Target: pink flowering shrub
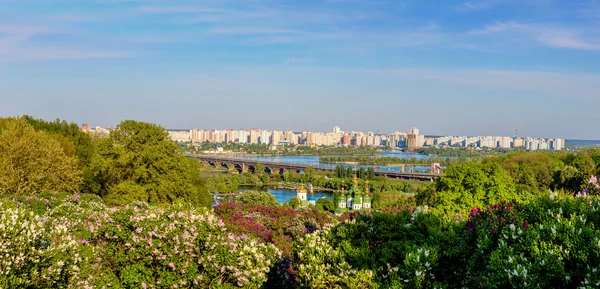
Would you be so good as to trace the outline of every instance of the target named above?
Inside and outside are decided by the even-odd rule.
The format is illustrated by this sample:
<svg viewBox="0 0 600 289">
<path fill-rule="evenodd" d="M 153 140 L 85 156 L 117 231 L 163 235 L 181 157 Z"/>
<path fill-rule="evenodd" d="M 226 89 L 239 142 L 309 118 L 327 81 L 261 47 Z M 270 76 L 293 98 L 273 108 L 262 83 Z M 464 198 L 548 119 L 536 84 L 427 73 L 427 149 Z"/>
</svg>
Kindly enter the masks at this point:
<svg viewBox="0 0 600 289">
<path fill-rule="evenodd" d="M 257 237 L 267 243 L 271 243 L 278 247 L 284 254 L 290 254 L 292 249 L 291 244 L 305 235 L 333 223 L 334 218 L 332 214 L 320 211 L 308 209 L 299 209 L 285 208 L 278 206 L 265 206 L 234 203 L 226 203 L 218 205 L 214 208 L 215 214 L 221 218 L 229 229 L 238 234 L 246 234 Z"/>
<path fill-rule="evenodd" d="M 222 221 L 208 210 L 187 208 L 180 205 L 168 208 L 159 208 L 141 209 L 134 207 L 117 210 L 111 214 L 112 221 L 102 228 L 100 237 L 95 241 L 106 244 L 102 260 L 108 268 L 114 268 L 111 272 L 115 280 L 121 280 L 123 286 L 131 288 L 181 288 L 198 287 L 202 288 L 229 287 L 239 287 L 258 288 L 266 279 L 271 265 L 279 255 L 279 251 L 272 245 L 259 242 L 243 234 L 235 234 L 227 229 Z"/>
<path fill-rule="evenodd" d="M 5 198 L 0 201 L 0 288 L 225 288 L 259 288 L 267 279 L 267 274 L 280 253 L 276 247 L 242 234 L 235 234 L 227 229 L 221 219 L 207 209 L 196 209 L 179 205 L 161 208 L 153 207 L 142 203 L 123 208 L 106 208 L 102 203 L 75 195 L 66 198 L 57 196 L 30 196 L 23 199 Z"/>
<path fill-rule="evenodd" d="M 591 176 L 589 180 L 583 189 L 575 195 L 575 197 L 580 198 L 585 198 L 589 196 L 587 195 L 600 195 L 600 184 L 598 181 L 598 177 L 596 176 Z"/>
</svg>

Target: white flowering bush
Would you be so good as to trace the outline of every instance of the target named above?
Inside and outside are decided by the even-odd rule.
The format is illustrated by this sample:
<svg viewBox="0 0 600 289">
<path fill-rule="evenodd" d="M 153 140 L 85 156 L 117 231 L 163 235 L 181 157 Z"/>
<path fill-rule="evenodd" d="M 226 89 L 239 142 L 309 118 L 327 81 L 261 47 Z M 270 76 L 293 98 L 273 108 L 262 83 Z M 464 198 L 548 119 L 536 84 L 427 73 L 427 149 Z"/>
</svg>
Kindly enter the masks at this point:
<svg viewBox="0 0 600 289">
<path fill-rule="evenodd" d="M 142 209 L 135 207 L 115 210 L 110 213 L 111 221 L 100 229 L 98 238 L 94 242 L 106 244 L 100 261 L 109 269 L 108 277 L 98 278 L 93 282 L 99 286 L 108 286 L 120 280 L 122 286 L 128 288 L 183 288 L 196 287 L 205 288 L 232 287 L 259 288 L 267 279 L 267 275 L 273 262 L 279 257 L 279 251 L 271 244 L 264 244 L 249 238 L 245 235 L 236 235 L 226 230 L 222 221 L 206 209 L 198 210 L 181 206 L 175 206 L 168 208 L 156 208 Z"/>
<path fill-rule="evenodd" d="M 48 228 L 44 225 L 47 219 L 37 215 L 33 211 L 22 208 L 7 208 L 7 205 L 0 201 L 0 208 L 4 208 L 0 212 L 0 288 L 16 288 L 20 287 L 35 288 L 65 288 L 69 281 L 77 277 L 80 272 L 80 266 L 84 260 L 81 255 L 81 249 L 74 237 L 66 235 L 68 229 L 65 225 Z"/>
<path fill-rule="evenodd" d="M 437 254 L 436 249 L 427 247 L 413 247 L 408 249 L 404 259 L 404 262 L 395 266 L 389 264 L 384 268 L 382 268 L 382 279 L 389 287 L 398 288 L 441 288 L 440 285 L 435 282 L 435 277 L 432 273 L 432 266 L 437 263 Z"/>
<path fill-rule="evenodd" d="M 266 280 L 273 262 L 281 256 L 279 250 L 271 244 L 265 244 L 242 234 L 234 234 L 226 229 L 222 221 L 209 210 L 192 208 L 179 205 L 162 208 L 139 204 L 124 208 L 106 208 L 99 199 L 69 195 L 52 194 L 43 196 L 28 196 L 18 199 L 4 199 L 0 204 L 0 289 L 17 288 L 198 288 L 259 288 Z"/>
<path fill-rule="evenodd" d="M 303 288 L 377 288 L 374 278 L 374 273 L 370 270 L 358 270 L 353 268 L 348 264 L 339 251 L 333 248 L 328 240 L 330 236 L 329 228 L 306 236 L 294 246 L 294 261 L 293 265 L 297 271 L 296 274 L 297 286 Z"/>
</svg>

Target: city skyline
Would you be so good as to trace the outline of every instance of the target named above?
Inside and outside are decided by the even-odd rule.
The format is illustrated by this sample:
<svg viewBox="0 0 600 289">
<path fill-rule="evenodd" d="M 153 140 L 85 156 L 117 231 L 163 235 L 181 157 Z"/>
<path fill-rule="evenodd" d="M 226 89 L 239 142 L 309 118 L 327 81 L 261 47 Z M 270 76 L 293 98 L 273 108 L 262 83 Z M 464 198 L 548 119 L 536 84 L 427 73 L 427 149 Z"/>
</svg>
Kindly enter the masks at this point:
<svg viewBox="0 0 600 289">
<path fill-rule="evenodd" d="M 434 135 L 512 135 L 516 128 L 524 135 L 600 140 L 600 115 L 596 110 L 600 85 L 600 34 L 600 2 L 591 0 L 573 1 L 537 0 L 530 1 L 500 0 L 461 1 L 309 0 L 168 1 L 164 0 L 7 0 L 0 7 L 0 116 L 28 115 L 46 119 L 62 119 L 101 126 L 113 126 L 125 118 L 157 123 L 167 128 L 211 127 L 218 128 L 263 127 L 273 129 L 324 131 L 335 125 L 362 131 L 393 131 L 398 127 L 417 127 Z"/>
<path fill-rule="evenodd" d="M 182 128 L 172 128 L 162 126 L 168 131 L 189 131 L 193 130 L 216 131 L 228 131 L 232 130 L 241 131 L 241 130 L 248 131 L 254 130 L 259 131 L 266 131 L 270 132 L 274 131 L 278 131 L 282 132 L 291 131 L 298 134 L 305 133 L 328 133 L 332 132 L 332 129 L 326 130 L 314 130 L 302 129 L 298 130 L 292 129 L 275 129 L 255 127 L 242 127 L 236 128 L 232 127 L 228 128 L 202 128 L 198 127 Z M 442 133 L 438 134 L 434 133 L 421 134 L 427 137 L 442 137 L 446 136 L 461 137 L 493 136 L 504 136 L 514 138 L 516 137 L 523 138 L 529 137 L 534 138 L 555 138 L 568 139 L 561 136 L 556 136 L 554 135 L 550 136 L 530 135 L 520 134 L 518 130 L 515 130 L 512 135 L 510 134 L 489 134 L 491 133 L 483 134 L 454 134 Z M 406 133 L 406 131 L 416 127 L 404 129 L 394 129 L 390 131 L 385 131 L 369 129 L 365 130 L 344 129 L 337 125 L 333 127 L 333 132 L 337 131 L 343 133 L 372 133 L 376 135 L 387 135 L 399 132 Z M 110 130 L 116 126 L 91 126 L 88 124 L 81 124 L 89 129 L 103 129 Z M 570 139 L 571 140 L 581 140 L 579 139 Z"/>
<path fill-rule="evenodd" d="M 488 148 L 523 148 L 527 150 L 562 150 L 565 146 L 565 138 L 535 138 L 515 135 L 515 137 L 486 135 L 482 136 L 427 136 L 421 133 L 419 129 L 415 127 L 410 128 L 407 133 L 399 131 L 385 134 L 376 134 L 372 132 L 352 131 L 343 131 L 336 125 L 331 132 L 316 132 L 306 131 L 300 132 L 275 130 L 249 129 L 206 130 L 202 129 L 178 130 L 168 130 L 169 137 L 175 142 L 182 143 L 200 144 L 205 142 L 216 143 L 258 144 L 271 146 L 290 145 L 327 146 L 360 146 L 402 148 L 412 150 L 424 147 L 437 147 L 454 146 Z M 93 133 L 106 134 L 108 130 L 101 128 L 97 128 Z M 88 133 L 92 132 L 88 125 L 83 125 L 82 130 Z"/>
</svg>

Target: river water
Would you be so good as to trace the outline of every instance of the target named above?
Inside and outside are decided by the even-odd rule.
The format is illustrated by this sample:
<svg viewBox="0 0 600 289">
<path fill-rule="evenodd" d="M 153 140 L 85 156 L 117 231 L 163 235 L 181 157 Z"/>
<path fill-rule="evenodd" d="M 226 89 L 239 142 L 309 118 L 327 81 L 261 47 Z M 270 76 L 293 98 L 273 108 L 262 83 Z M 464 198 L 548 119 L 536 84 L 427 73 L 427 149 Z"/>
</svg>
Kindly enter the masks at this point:
<svg viewBox="0 0 600 289">
<path fill-rule="evenodd" d="M 246 156 L 242 157 L 234 157 L 240 159 L 258 160 L 268 162 L 276 162 L 288 164 L 292 164 L 316 166 L 333 167 L 339 166 L 340 164 L 321 163 L 319 160 L 319 156 Z M 296 196 L 296 191 L 283 189 L 272 189 L 263 187 L 240 188 L 240 193 L 249 190 L 267 191 L 275 196 L 275 197 L 279 203 L 289 202 L 291 198 Z M 403 159 L 409 159 L 413 158 L 420 159 L 426 159 L 431 158 L 427 155 L 417 153 L 397 152 L 382 152 L 380 156 L 394 156 Z M 383 170 L 397 171 L 401 171 L 401 166 L 395 166 L 361 165 L 355 165 L 343 164 L 344 167 L 360 168 L 361 167 L 366 168 L 370 167 Z M 326 197 L 332 199 L 333 197 L 332 193 L 316 192 L 312 195 L 309 194 L 309 200 L 317 200 L 323 197 Z M 220 202 L 227 202 L 233 200 L 235 195 L 231 196 L 220 196 Z M 419 166 L 414 166 L 414 171 L 419 171 L 426 172 L 429 166 Z M 215 205 L 214 199 L 212 204 Z"/>
<path fill-rule="evenodd" d="M 341 164 L 321 163 L 319 160 L 319 156 L 244 156 L 242 157 L 234 157 L 241 159 L 258 160 L 268 162 L 276 162 L 288 164 L 306 165 L 328 167 L 336 167 Z M 404 159 L 408 159 L 412 158 L 419 159 L 427 159 L 431 156 L 417 153 L 397 152 L 382 152 L 380 156 L 392 156 Z M 400 166 L 370 165 L 362 165 L 342 164 L 344 167 L 361 168 L 359 167 L 367 168 L 371 167 L 376 169 L 394 171 L 402 171 Z M 421 165 L 415 165 L 413 171 L 426 172 L 429 166 Z M 408 167 L 404 169 L 408 171 Z"/>
<path fill-rule="evenodd" d="M 291 198 L 296 196 L 296 191 L 284 189 L 272 189 L 264 187 L 248 187 L 240 189 L 240 192 L 251 190 L 260 191 L 267 191 L 271 194 L 274 195 L 279 204 L 283 204 L 285 202 L 290 202 Z M 333 195 L 330 193 L 320 192 L 316 192 L 313 194 L 308 194 L 308 200 L 317 200 L 324 197 L 328 198 L 333 199 Z M 220 202 L 227 202 L 232 201 L 237 195 L 230 195 L 226 196 L 220 196 Z M 216 205 L 214 198 L 213 199 L 213 205 Z"/>
</svg>

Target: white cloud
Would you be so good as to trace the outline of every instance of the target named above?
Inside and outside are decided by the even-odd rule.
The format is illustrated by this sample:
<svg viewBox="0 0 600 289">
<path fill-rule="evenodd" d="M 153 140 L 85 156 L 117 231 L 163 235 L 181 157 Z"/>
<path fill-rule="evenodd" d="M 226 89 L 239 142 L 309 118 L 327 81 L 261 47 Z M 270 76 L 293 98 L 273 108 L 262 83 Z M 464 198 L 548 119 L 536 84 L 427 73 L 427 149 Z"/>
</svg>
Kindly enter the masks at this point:
<svg viewBox="0 0 600 289">
<path fill-rule="evenodd" d="M 212 33 L 217 34 L 285 34 L 296 33 L 299 31 L 288 29 L 282 29 L 262 27 L 223 27 L 221 28 L 216 28 L 211 30 Z"/>
<path fill-rule="evenodd" d="M 313 63 L 315 59 L 309 58 L 296 57 L 292 57 L 287 59 L 286 59 L 285 63 L 288 64 L 302 64 Z"/>
<path fill-rule="evenodd" d="M 481 1 L 479 2 L 465 2 L 457 6 L 456 9 L 459 11 L 466 11 L 481 10 L 485 9 L 490 8 L 491 4 L 489 1 Z"/>
<path fill-rule="evenodd" d="M 53 47 L 0 47 L 0 62 L 25 62 L 34 61 L 57 60 L 80 59 L 111 58 L 116 58 L 131 57 L 135 55 L 121 51 L 96 50 L 85 48 Z"/>
<path fill-rule="evenodd" d="M 514 21 L 500 22 L 498 21 L 493 24 L 485 26 L 484 28 L 479 29 L 475 29 L 468 32 L 468 34 L 473 35 L 485 35 L 503 32 L 514 30 L 523 29 L 530 29 L 530 27 Z"/>
<path fill-rule="evenodd" d="M 198 6 L 164 6 L 142 6 L 137 10 L 142 13 L 153 14 L 176 14 L 197 13 L 206 13 L 223 12 L 227 10 Z"/>
<path fill-rule="evenodd" d="M 579 36 L 573 33 L 558 33 L 550 31 L 545 32 L 540 34 L 537 38 L 540 42 L 549 46 L 559 48 L 575 49 L 586 50 L 600 50 L 600 41 L 596 41 L 596 42 L 580 39 Z"/>
<path fill-rule="evenodd" d="M 508 21 L 506 22 L 496 22 L 483 28 L 469 31 L 467 35 L 476 36 L 486 36 L 504 33 L 513 36 L 525 36 L 536 41 L 539 44 L 550 47 L 559 48 L 587 50 L 600 50 L 600 38 L 591 36 L 585 37 L 586 28 L 576 30 L 574 29 L 548 24 L 525 24 L 514 21 Z"/>
<path fill-rule="evenodd" d="M 0 27 L 0 57 L 0 62 L 12 62 L 33 61 L 63 59 L 79 59 L 102 58 L 129 57 L 129 53 L 122 51 L 92 49 L 83 47 L 74 47 L 66 45 L 60 46 L 51 46 L 31 43 L 30 39 L 34 36 L 58 32 L 50 28 L 38 26 L 32 26 L 6 25 Z"/>
</svg>

